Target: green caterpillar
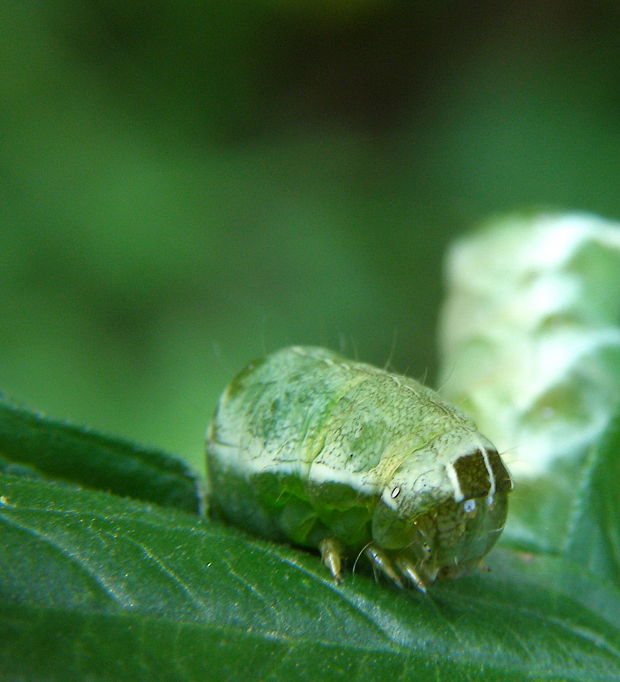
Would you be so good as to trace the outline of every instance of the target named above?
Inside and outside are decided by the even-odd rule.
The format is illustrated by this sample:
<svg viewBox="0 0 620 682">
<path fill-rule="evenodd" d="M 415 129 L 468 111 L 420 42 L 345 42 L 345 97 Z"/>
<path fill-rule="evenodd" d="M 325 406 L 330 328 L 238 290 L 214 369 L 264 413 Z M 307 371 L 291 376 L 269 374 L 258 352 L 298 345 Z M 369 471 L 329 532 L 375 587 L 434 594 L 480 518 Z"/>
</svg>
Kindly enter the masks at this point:
<svg viewBox="0 0 620 682">
<path fill-rule="evenodd" d="M 344 358 L 328 350 L 311 347 L 289 347 L 250 364 L 236 376 L 221 397 L 207 435 L 207 463 L 211 514 L 270 539 L 318 549 L 333 578 L 340 583 L 343 557 L 354 559 L 363 552 L 398 587 L 408 581 L 422 591 L 437 578 L 462 576 L 477 567 L 495 543 L 504 527 L 507 511 L 507 496 L 513 482 L 494 446 L 476 428 L 470 418 L 415 380 Z"/>
</svg>

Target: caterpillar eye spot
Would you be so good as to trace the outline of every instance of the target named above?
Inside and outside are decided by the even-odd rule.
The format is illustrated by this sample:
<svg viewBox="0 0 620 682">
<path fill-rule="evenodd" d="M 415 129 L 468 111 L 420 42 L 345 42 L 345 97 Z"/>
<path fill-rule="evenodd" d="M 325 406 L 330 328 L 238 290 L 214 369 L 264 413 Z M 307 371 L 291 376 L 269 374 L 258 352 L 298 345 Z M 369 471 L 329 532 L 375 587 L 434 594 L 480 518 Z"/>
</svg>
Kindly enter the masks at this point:
<svg viewBox="0 0 620 682">
<path fill-rule="evenodd" d="M 466 500 L 463 504 L 463 511 L 467 514 L 471 514 L 476 511 L 476 500 L 474 499 L 468 499 L 470 500 Z"/>
<path fill-rule="evenodd" d="M 401 491 L 400 487 L 396 487 L 392 490 L 391 494 L 391 498 L 393 499 L 396 499 L 399 495 Z"/>
</svg>

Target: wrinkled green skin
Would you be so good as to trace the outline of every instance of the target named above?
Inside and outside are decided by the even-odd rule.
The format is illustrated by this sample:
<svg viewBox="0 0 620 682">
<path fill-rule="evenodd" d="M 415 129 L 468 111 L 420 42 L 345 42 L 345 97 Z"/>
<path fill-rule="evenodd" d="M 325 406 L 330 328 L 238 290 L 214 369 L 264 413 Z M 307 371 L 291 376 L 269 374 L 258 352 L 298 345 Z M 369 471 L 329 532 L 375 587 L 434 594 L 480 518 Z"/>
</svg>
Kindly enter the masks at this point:
<svg viewBox="0 0 620 682">
<path fill-rule="evenodd" d="M 210 514 L 268 538 L 320 549 L 326 564 L 339 581 L 341 557 L 355 560 L 364 549 L 372 561 L 397 584 L 408 579 L 422 591 L 438 577 L 456 577 L 472 571 L 493 546 L 503 529 L 512 482 L 498 454 L 466 415 L 414 380 L 343 358 L 327 349 L 291 346 L 250 364 L 233 380 L 222 395 L 207 434 L 207 460 Z"/>
</svg>

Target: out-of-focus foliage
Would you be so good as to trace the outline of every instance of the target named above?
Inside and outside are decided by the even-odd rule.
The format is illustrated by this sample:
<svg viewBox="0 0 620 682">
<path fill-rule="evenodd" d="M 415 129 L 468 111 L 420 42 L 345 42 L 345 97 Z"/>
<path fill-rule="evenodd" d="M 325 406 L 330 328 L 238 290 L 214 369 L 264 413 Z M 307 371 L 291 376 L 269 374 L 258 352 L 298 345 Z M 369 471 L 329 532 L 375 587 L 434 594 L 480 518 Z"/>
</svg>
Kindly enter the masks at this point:
<svg viewBox="0 0 620 682">
<path fill-rule="evenodd" d="M 616 219 L 620 214 L 617 161 L 620 156 L 620 6 L 611 2 L 480 3 L 365 0 L 329 3 L 324 0 L 186 3 L 167 1 L 27 3 L 11 0 L 1 3 L 0 137 L 0 385 L 11 397 L 49 412 L 175 450 L 200 463 L 202 433 L 219 391 L 248 359 L 289 343 L 321 343 L 417 375 L 434 371 L 434 327 L 441 293 L 436 285 L 442 251 L 452 236 L 487 214 L 537 204 L 593 211 Z"/>
</svg>

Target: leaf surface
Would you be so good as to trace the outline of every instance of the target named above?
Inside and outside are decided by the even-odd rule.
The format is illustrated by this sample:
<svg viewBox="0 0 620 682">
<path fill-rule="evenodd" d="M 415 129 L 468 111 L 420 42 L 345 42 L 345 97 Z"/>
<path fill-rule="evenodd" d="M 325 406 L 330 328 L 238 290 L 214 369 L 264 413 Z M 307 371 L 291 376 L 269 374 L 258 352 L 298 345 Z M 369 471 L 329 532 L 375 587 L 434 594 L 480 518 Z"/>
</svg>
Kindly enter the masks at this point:
<svg viewBox="0 0 620 682">
<path fill-rule="evenodd" d="M 336 587 L 314 555 L 254 538 L 240 531 L 175 510 L 46 481 L 5 475 L 0 477 L 0 639 L 0 667 L 10 679 L 38 680 L 213 679 L 309 680 L 324 677 L 331 680 L 436 680 L 521 679 L 612 680 L 620 674 L 620 589 L 608 580 L 601 580 L 582 563 L 545 555 L 527 555 L 501 548 L 490 555 L 491 572 L 436 585 L 426 597 L 412 591 L 400 591 L 358 572 Z"/>
<path fill-rule="evenodd" d="M 591 572 L 618 585 L 620 581 L 620 416 L 618 416 L 607 431 L 604 439 L 599 445 L 595 446 L 589 456 L 581 488 L 576 495 L 572 523 L 566 539 L 566 555 L 587 566 Z"/>
<path fill-rule="evenodd" d="M 0 472 L 25 476 L 64 480 L 80 485 L 188 511 L 198 512 L 202 505 L 201 487 L 197 477 L 182 460 L 161 451 L 132 443 L 123 439 L 105 435 L 90 429 L 56 421 L 0 401 Z"/>
</svg>

